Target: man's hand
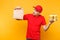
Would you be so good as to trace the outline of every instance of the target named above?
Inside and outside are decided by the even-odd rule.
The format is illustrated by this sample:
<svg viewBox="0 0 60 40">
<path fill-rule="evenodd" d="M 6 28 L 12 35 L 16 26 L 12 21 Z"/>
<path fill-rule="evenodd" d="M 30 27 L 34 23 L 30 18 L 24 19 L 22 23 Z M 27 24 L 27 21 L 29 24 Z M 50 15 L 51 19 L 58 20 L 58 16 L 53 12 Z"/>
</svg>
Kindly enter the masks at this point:
<svg viewBox="0 0 60 40">
<path fill-rule="evenodd" d="M 48 22 L 51 24 L 55 21 L 53 19 Z"/>
<path fill-rule="evenodd" d="M 22 19 L 15 19 L 18 20 L 24 20 Z"/>
</svg>

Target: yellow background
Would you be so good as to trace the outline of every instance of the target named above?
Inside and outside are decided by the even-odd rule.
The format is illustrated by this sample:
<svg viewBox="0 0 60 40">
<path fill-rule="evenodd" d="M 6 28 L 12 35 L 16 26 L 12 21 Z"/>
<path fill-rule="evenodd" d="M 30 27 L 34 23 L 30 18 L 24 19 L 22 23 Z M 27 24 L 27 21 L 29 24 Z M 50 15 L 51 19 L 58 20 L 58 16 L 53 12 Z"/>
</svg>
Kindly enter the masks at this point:
<svg viewBox="0 0 60 40">
<path fill-rule="evenodd" d="M 60 0 L 0 0 L 0 40 L 25 40 L 26 38 L 25 39 L 26 34 L 25 36 L 27 27 L 27 21 L 21 20 L 18 21 L 18 20 L 13 19 L 13 11 L 16 6 L 22 6 L 20 7 L 24 8 L 24 14 L 28 14 L 33 12 L 33 6 L 35 6 L 39 4 L 40 5 L 43 7 L 43 12 L 41 13 L 44 17 L 45 15 L 45 18 L 48 25 L 49 20 L 48 22 L 49 16 L 51 14 L 57 14 L 58 16 L 58 21 L 54 22 L 48 30 L 48 31 L 45 32 L 41 27 L 41 40 L 60 40 Z"/>
</svg>

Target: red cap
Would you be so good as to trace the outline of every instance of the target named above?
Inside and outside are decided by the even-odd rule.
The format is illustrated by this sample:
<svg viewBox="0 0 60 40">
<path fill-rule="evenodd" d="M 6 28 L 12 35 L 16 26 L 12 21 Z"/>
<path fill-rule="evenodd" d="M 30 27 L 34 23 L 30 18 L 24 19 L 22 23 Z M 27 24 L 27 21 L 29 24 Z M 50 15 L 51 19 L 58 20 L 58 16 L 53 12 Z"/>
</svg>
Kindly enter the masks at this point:
<svg viewBox="0 0 60 40">
<path fill-rule="evenodd" d="M 40 12 L 41 14 L 42 10 L 42 7 L 40 5 L 36 5 L 38 6 L 34 7 L 36 11 Z"/>
</svg>

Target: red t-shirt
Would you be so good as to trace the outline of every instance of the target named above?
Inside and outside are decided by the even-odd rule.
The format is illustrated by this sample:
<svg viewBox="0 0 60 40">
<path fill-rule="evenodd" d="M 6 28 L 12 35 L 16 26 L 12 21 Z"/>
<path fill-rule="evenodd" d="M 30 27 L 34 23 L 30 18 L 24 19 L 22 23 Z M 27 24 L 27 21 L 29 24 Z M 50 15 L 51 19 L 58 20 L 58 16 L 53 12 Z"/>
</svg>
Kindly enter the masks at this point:
<svg viewBox="0 0 60 40">
<path fill-rule="evenodd" d="M 28 24 L 27 33 L 26 37 L 28 38 L 35 39 L 40 39 L 40 31 L 41 25 L 45 25 L 46 23 L 45 19 L 42 15 L 36 16 L 35 16 L 32 14 L 27 14 L 25 15 L 24 16 L 24 20 L 28 20 Z"/>
</svg>

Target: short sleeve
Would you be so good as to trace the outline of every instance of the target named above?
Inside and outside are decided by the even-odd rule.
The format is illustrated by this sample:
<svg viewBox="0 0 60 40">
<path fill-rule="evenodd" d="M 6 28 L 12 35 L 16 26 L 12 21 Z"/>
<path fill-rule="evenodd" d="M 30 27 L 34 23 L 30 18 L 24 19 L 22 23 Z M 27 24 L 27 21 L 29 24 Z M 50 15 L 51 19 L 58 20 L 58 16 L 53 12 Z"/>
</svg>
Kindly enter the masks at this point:
<svg viewBox="0 0 60 40">
<path fill-rule="evenodd" d="M 28 15 L 26 15 L 28 14 L 24 15 L 23 20 L 27 20 L 28 19 Z"/>
<path fill-rule="evenodd" d="M 44 17 L 42 17 L 42 25 L 46 25 L 46 21 Z"/>
</svg>

